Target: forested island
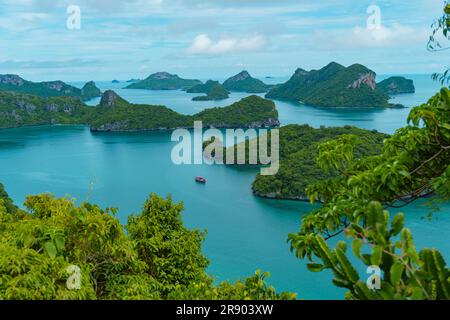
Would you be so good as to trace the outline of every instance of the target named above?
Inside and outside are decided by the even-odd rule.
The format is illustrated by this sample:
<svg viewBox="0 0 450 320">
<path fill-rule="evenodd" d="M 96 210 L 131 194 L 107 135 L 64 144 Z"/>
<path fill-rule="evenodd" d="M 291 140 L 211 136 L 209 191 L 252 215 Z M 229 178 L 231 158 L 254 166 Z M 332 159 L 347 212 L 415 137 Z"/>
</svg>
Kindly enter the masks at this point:
<svg viewBox="0 0 450 320">
<path fill-rule="evenodd" d="M 358 137 L 358 142 L 355 148 L 355 160 L 380 153 L 384 140 L 390 136 L 373 130 L 366 130 L 351 126 L 339 127 L 321 127 L 317 129 L 313 128 L 308 125 L 300 125 L 294 124 L 279 128 L 279 169 L 276 175 L 264 175 L 258 174 L 252 185 L 254 195 L 266 198 L 292 200 L 304 200 L 309 201 L 305 189 L 311 184 L 338 176 L 340 172 L 334 171 L 324 172 L 319 166 L 316 161 L 319 150 L 318 145 L 345 135 L 354 135 Z M 249 164 L 249 152 L 250 140 L 245 141 L 245 163 L 239 166 L 260 165 L 259 155 L 256 164 Z M 237 165 L 237 155 L 238 145 L 229 148 L 234 149 L 235 157 L 235 163 L 230 165 Z M 268 150 L 271 150 L 271 135 L 268 135 Z M 215 140 L 212 139 L 204 142 L 204 148 Z M 228 149 L 223 148 L 224 163 Z"/>
<path fill-rule="evenodd" d="M 209 80 L 204 84 L 200 84 L 193 87 L 187 90 L 187 93 L 203 93 L 207 95 L 195 97 L 191 100 L 198 101 L 223 100 L 229 98 L 229 92 L 217 81 Z"/>
<path fill-rule="evenodd" d="M 405 77 L 401 77 L 395 76 L 397 77 L 391 77 L 384 80 L 377 84 L 379 88 L 385 92 L 390 95 L 402 94 L 411 93 L 415 93 L 415 88 L 413 80 L 407 79 Z"/>
<path fill-rule="evenodd" d="M 67 84 L 61 81 L 35 82 L 25 80 L 18 75 L 8 74 L 6 75 L 0 75 L 0 90 L 18 92 L 43 97 L 72 97 L 77 98 L 83 101 L 87 101 L 93 98 L 101 96 L 101 91 L 98 89 L 93 81 L 86 83 L 84 87 L 81 89 L 75 87 Z"/>
<path fill-rule="evenodd" d="M 203 121 L 204 126 L 220 128 L 237 127 L 273 127 L 279 125 L 278 113 L 273 102 L 257 96 L 250 96 L 227 107 L 206 109 L 195 115 L 182 115 L 164 106 L 140 105 L 129 103 L 110 90 L 103 94 L 100 104 L 96 107 L 87 106 L 78 99 L 69 97 L 61 97 L 43 98 L 35 96 L 0 90 L 0 128 L 6 128 L 35 125 L 60 124 L 82 124 L 89 125 L 92 131 L 128 131 L 151 130 L 167 130 L 179 128 L 192 128 L 195 121 Z"/>
<path fill-rule="evenodd" d="M 151 75 L 145 79 L 130 84 L 124 89 L 135 89 L 158 90 L 187 90 L 194 86 L 203 83 L 199 80 L 185 79 L 181 78 L 177 75 L 166 72 L 158 72 Z"/>
<path fill-rule="evenodd" d="M 338 138 L 340 136 L 351 134 L 357 136 L 359 141 L 356 146 L 354 155 L 355 159 L 359 159 L 379 153 L 383 145 L 383 141 L 390 136 L 376 131 L 371 131 L 350 126 L 340 127 L 323 127 L 315 129 L 307 125 L 289 125 L 280 128 L 280 165 L 278 173 L 272 176 L 263 176 L 259 174 L 253 183 L 252 187 L 253 193 L 257 196 L 276 199 L 303 200 L 309 201 L 306 192 L 306 188 L 313 183 L 338 176 L 340 172 L 333 170 L 325 173 L 316 161 L 319 150 L 318 146 L 327 141 Z"/>
<path fill-rule="evenodd" d="M 268 91 L 271 86 L 266 84 L 260 80 L 252 77 L 248 71 L 243 71 L 238 74 L 234 76 L 227 79 L 223 84 L 224 88 L 230 91 L 242 92 L 253 93 L 264 93 Z"/>
<path fill-rule="evenodd" d="M 389 103 L 389 95 L 384 90 L 377 87 L 376 80 L 376 73 L 361 64 L 354 64 L 346 68 L 334 61 L 321 69 L 308 71 L 301 69 L 297 69 L 294 75 L 286 83 L 273 87 L 267 94 L 265 98 L 298 101 L 305 104 L 324 107 L 358 107 L 362 108 L 369 107 L 385 108 L 394 107 L 404 107 L 400 105 Z"/>
</svg>

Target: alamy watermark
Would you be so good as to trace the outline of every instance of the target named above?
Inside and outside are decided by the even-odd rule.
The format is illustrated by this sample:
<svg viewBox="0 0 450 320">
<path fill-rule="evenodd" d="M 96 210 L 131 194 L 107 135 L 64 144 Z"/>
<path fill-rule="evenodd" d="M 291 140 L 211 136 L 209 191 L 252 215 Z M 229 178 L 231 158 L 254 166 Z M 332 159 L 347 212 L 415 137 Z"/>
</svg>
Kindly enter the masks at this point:
<svg viewBox="0 0 450 320">
<path fill-rule="evenodd" d="M 70 275 L 69 276 L 66 282 L 66 287 L 70 290 L 80 290 L 81 288 L 81 278 L 82 278 L 81 274 L 81 270 L 78 266 L 74 265 L 71 265 L 66 268 L 66 272 Z"/>
<path fill-rule="evenodd" d="M 76 5 L 69 5 L 66 10 L 66 13 L 69 15 L 66 21 L 66 25 L 67 29 L 72 30 L 80 30 L 81 28 L 81 10 L 80 6 Z"/>
<path fill-rule="evenodd" d="M 380 7 L 376 5 L 372 5 L 367 8 L 367 13 L 369 16 L 367 20 L 367 29 L 371 31 L 379 30 L 382 28 L 382 24 L 381 11 Z"/>
<path fill-rule="evenodd" d="M 379 266 L 372 265 L 367 268 L 367 274 L 370 274 L 366 282 L 367 288 L 374 291 L 376 290 L 380 290 L 381 288 L 381 270 Z"/>
<path fill-rule="evenodd" d="M 172 134 L 171 140 L 178 142 L 172 150 L 171 157 L 173 163 L 177 165 L 223 164 L 230 165 L 262 165 L 261 171 L 261 175 L 276 175 L 279 169 L 279 129 L 258 129 L 226 129 L 225 133 L 218 129 L 210 129 L 204 130 L 203 125 L 201 121 L 195 121 L 193 130 L 183 129 L 177 129 Z M 224 142 L 229 145 L 229 148 L 224 148 Z"/>
</svg>

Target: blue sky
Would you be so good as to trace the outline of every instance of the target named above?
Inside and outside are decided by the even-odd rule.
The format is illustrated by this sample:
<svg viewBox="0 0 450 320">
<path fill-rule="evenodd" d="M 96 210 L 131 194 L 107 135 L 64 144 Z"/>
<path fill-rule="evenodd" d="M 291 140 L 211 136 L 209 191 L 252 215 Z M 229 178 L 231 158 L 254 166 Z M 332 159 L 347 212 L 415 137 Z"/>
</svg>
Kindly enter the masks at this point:
<svg viewBox="0 0 450 320">
<path fill-rule="evenodd" d="M 434 73 L 448 67 L 448 52 L 432 53 L 425 50 L 431 23 L 441 15 L 443 0 L 245 0 L 6 0 L 0 0 L 0 73 L 15 73 L 31 80 L 57 80 L 73 81 L 142 78 L 154 72 L 167 71 L 185 77 L 208 78 L 224 78 L 245 69 L 255 76 L 290 76 L 298 66 L 306 69 L 319 68 L 334 60 L 343 64 L 362 63 L 380 74 Z M 66 22 L 69 16 L 66 11 L 69 5 L 77 5 L 81 10 L 81 28 L 77 30 L 67 29 Z M 375 30 L 367 29 L 367 7 L 377 5 L 381 11 L 381 25 Z"/>
</svg>

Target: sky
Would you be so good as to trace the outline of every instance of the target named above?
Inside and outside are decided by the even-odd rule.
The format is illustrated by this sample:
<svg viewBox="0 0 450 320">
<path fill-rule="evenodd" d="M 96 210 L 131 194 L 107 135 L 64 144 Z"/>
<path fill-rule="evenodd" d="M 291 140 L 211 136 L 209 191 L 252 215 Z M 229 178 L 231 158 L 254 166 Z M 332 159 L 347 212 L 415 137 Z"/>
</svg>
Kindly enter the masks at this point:
<svg viewBox="0 0 450 320">
<path fill-rule="evenodd" d="M 144 78 L 154 72 L 163 71 L 177 74 L 184 78 L 217 79 L 231 76 L 245 69 L 255 77 L 276 76 L 290 76 L 299 67 L 307 70 L 320 68 L 334 60 L 346 66 L 360 62 L 379 74 L 405 74 L 442 72 L 449 64 L 449 51 L 429 52 L 426 48 L 432 22 L 442 14 L 443 0 L 203 0 L 0 0 L 0 74 L 13 73 L 34 81 L 54 80 L 77 81 Z"/>
</svg>

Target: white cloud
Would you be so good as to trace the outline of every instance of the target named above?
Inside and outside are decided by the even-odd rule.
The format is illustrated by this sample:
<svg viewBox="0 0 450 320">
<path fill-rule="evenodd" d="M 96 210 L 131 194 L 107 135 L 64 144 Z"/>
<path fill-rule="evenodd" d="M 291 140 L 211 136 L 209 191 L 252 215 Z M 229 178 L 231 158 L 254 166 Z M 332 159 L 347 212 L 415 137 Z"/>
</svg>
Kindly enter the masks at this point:
<svg viewBox="0 0 450 320">
<path fill-rule="evenodd" d="M 378 48 L 402 46 L 411 44 L 426 43 L 428 38 L 429 32 L 427 28 L 415 28 L 399 24 L 394 24 L 390 27 L 385 26 L 372 30 L 365 27 L 358 26 L 351 29 L 339 29 L 317 32 L 313 37 L 313 43 L 316 48 L 334 50 L 339 49 Z"/>
<path fill-rule="evenodd" d="M 233 37 L 223 38 L 215 41 L 210 38 L 207 34 L 201 34 L 194 38 L 192 45 L 187 49 L 187 54 L 196 54 L 217 55 L 229 53 L 251 52 L 259 50 L 263 48 L 267 42 L 264 36 L 257 34 L 249 36 L 241 37 Z"/>
</svg>

